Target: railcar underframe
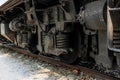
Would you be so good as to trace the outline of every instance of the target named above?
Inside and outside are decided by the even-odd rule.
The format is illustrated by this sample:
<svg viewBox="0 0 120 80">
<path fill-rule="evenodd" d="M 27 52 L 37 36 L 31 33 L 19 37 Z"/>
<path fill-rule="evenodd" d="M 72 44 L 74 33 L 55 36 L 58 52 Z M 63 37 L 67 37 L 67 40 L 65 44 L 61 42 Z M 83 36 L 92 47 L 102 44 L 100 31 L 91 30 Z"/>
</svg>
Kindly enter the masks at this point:
<svg viewBox="0 0 120 80">
<path fill-rule="evenodd" d="M 78 58 L 83 62 L 91 62 L 98 65 L 108 68 L 115 68 L 120 69 L 120 21 L 119 23 L 120 15 L 120 1 L 118 0 L 10 0 L 0 7 L 0 25 L 1 23 L 0 30 L 1 36 L 2 36 L 19 47 L 27 49 L 36 54 L 40 53 L 46 56 L 49 56 L 64 62 L 69 63 L 73 63 Z"/>
</svg>

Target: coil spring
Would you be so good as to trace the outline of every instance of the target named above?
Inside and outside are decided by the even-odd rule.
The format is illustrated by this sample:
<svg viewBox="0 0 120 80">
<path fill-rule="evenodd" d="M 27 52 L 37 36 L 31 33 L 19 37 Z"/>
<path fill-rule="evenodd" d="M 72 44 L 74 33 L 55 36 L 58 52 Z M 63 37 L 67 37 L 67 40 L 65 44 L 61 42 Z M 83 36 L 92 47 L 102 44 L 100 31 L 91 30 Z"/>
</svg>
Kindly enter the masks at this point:
<svg viewBox="0 0 120 80">
<path fill-rule="evenodd" d="M 41 40 L 42 38 L 41 42 L 44 47 L 45 44 L 45 40 L 44 42 L 46 33 L 44 32 L 42 32 L 41 35 L 42 35 Z"/>
<path fill-rule="evenodd" d="M 60 35 L 56 35 L 56 48 L 62 48 L 63 49 L 64 48 L 65 49 L 69 47 L 69 43 L 68 38 L 69 36 L 65 34 L 58 34 Z"/>
<path fill-rule="evenodd" d="M 25 31 L 22 35 L 22 43 L 28 43 L 28 33 L 26 32 Z"/>
</svg>

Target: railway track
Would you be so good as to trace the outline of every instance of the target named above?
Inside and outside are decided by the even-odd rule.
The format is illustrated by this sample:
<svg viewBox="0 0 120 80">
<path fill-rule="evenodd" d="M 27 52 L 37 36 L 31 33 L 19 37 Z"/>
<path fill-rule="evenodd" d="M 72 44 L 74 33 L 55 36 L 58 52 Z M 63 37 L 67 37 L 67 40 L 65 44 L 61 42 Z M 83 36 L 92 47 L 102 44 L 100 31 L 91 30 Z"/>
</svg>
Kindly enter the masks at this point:
<svg viewBox="0 0 120 80">
<path fill-rule="evenodd" d="M 16 51 L 25 55 L 27 55 L 37 59 L 51 64 L 57 66 L 55 67 L 60 67 L 65 68 L 70 70 L 75 74 L 77 75 L 78 74 L 81 72 L 82 72 L 92 77 L 96 78 L 96 80 L 120 80 L 119 78 L 114 77 L 101 73 L 98 71 L 91 69 L 81 66 L 77 65 L 72 65 L 61 62 L 57 60 L 55 60 L 52 58 L 47 57 L 39 54 L 39 55 L 34 54 L 27 50 L 22 49 L 13 45 L 2 44 L 2 46 L 3 46 L 12 50 Z"/>
</svg>

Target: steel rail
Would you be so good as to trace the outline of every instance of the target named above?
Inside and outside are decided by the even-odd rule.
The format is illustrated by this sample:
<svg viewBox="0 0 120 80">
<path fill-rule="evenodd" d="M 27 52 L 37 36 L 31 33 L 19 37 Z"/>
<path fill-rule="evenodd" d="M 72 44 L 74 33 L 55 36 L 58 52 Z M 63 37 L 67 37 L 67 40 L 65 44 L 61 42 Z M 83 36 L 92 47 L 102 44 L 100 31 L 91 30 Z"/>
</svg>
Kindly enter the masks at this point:
<svg viewBox="0 0 120 80">
<path fill-rule="evenodd" d="M 78 73 L 77 74 L 80 72 L 82 72 L 92 77 L 97 79 L 98 80 L 120 80 L 120 79 L 119 79 L 115 77 L 114 77 L 101 73 L 98 71 L 84 67 L 78 65 L 74 65 L 66 64 L 66 63 L 55 60 L 52 58 L 41 55 L 37 55 L 30 52 L 30 51 L 19 48 L 15 46 L 12 46 L 4 44 L 3 46 L 12 50 L 16 51 L 25 55 L 30 56 L 39 60 L 42 61 L 49 63 L 58 67 L 60 67 L 68 69 L 73 71 L 73 74 L 75 70 L 76 73 L 74 74 Z"/>
</svg>

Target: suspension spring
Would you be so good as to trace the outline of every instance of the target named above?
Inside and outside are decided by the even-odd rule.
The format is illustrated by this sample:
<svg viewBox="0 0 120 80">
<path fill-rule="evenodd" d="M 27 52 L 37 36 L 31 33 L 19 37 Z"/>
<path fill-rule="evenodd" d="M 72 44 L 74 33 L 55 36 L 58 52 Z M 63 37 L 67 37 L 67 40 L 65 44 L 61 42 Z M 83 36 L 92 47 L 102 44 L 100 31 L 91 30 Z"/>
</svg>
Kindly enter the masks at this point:
<svg viewBox="0 0 120 80">
<path fill-rule="evenodd" d="M 22 43 L 28 43 L 28 33 L 27 32 L 23 32 L 22 37 Z"/>
<path fill-rule="evenodd" d="M 41 41 L 43 47 L 45 44 L 45 39 L 46 33 L 44 32 L 41 33 L 42 37 L 41 35 Z"/>
<path fill-rule="evenodd" d="M 60 34 L 56 35 L 56 48 L 65 49 L 67 49 L 69 46 L 69 38 L 68 40 L 69 36 L 66 34 Z"/>
</svg>

